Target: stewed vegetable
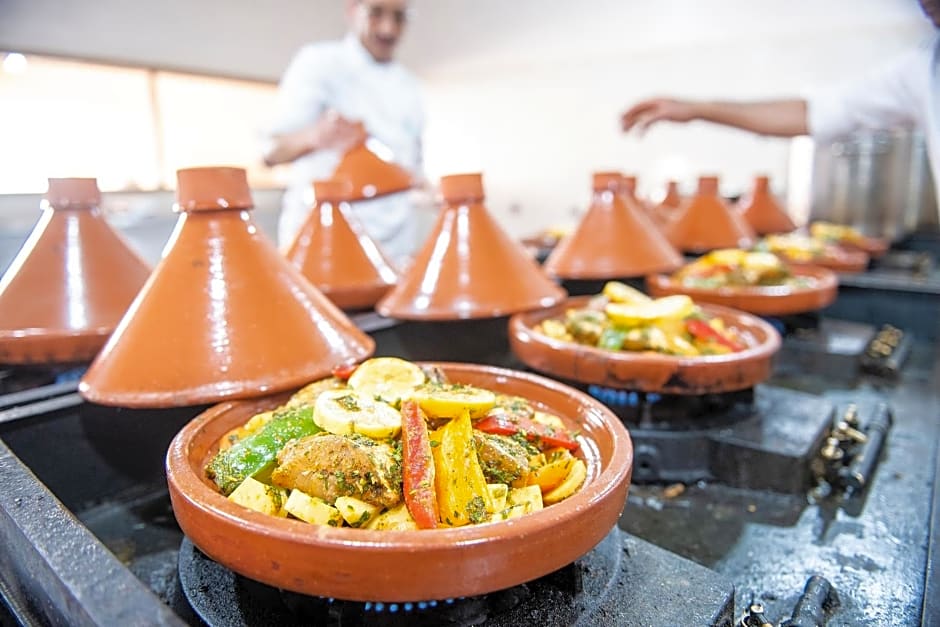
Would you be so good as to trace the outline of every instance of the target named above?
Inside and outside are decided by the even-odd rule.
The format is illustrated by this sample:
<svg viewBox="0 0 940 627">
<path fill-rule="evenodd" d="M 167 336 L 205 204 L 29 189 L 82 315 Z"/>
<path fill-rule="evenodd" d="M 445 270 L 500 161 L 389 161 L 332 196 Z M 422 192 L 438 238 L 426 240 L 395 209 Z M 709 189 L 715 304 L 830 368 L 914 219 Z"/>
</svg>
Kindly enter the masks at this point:
<svg viewBox="0 0 940 627">
<path fill-rule="evenodd" d="M 580 444 L 561 418 L 545 412 L 523 399 L 444 379 L 439 371 L 427 372 L 414 363 L 385 357 L 335 369 L 334 376 L 303 388 L 282 407 L 259 415 L 222 437 L 219 453 L 206 466 L 206 475 L 235 503 L 273 516 L 292 517 L 314 524 L 391 530 L 428 529 L 478 524 L 521 516 L 573 495 L 588 475 L 585 462 L 576 456 Z"/>
<path fill-rule="evenodd" d="M 537 330 L 551 337 L 614 351 L 649 351 L 672 355 L 689 357 L 742 351 L 747 348 L 747 341 L 737 329 L 726 326 L 721 318 L 710 316 L 685 295 L 676 295 L 653 299 L 623 283 L 609 282 L 605 286 L 602 294 L 592 299 L 586 307 L 567 310 L 563 319 L 550 318 L 539 323 Z M 553 441 L 553 445 L 565 447 L 563 443 Z"/>
</svg>

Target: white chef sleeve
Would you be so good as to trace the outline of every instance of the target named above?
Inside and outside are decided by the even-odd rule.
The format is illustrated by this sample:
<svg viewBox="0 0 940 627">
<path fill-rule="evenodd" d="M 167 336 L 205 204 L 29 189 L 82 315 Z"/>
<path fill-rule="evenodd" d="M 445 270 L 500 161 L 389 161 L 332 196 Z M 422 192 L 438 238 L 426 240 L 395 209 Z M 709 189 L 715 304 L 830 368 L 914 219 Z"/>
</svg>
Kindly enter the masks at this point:
<svg viewBox="0 0 940 627">
<path fill-rule="evenodd" d="M 290 62 L 279 84 L 276 100 L 274 117 L 268 129 L 270 136 L 295 131 L 316 121 L 326 108 L 329 88 L 329 72 L 331 63 L 328 51 L 318 44 L 311 44 L 300 49 Z"/>
<path fill-rule="evenodd" d="M 928 66 L 930 55 L 919 48 L 906 53 L 860 78 L 820 89 L 810 94 L 807 99 L 809 131 L 815 140 L 826 142 L 845 136 L 857 130 L 887 129 L 902 126 L 922 125 L 923 105 L 920 101 L 925 85 L 920 85 L 929 77 Z"/>
</svg>

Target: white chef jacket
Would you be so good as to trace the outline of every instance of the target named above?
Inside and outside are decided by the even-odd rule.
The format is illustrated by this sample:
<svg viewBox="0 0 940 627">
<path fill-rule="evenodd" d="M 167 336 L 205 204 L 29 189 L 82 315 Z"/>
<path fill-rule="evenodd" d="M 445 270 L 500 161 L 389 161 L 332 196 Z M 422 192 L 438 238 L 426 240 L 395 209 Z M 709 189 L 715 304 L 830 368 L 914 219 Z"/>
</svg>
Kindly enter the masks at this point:
<svg viewBox="0 0 940 627">
<path fill-rule="evenodd" d="M 915 126 L 924 132 L 934 183 L 940 190 L 940 34 L 888 63 L 857 79 L 820 90 L 807 96 L 809 133 L 818 141 L 827 142 L 843 137 L 856 130 Z"/>
<path fill-rule="evenodd" d="M 295 131 L 313 123 L 329 108 L 349 119 L 362 122 L 370 136 L 389 149 L 393 160 L 418 176 L 422 166 L 421 136 L 424 124 L 424 114 L 418 82 L 410 72 L 396 62 L 378 63 L 352 33 L 341 40 L 309 44 L 300 49 L 290 63 L 279 84 L 275 119 L 269 130 L 271 135 Z M 410 199 L 407 191 L 383 197 L 352 203 L 355 214 L 391 260 L 400 260 L 413 253 L 418 244 Z M 335 150 L 319 150 L 299 158 L 293 162 L 278 227 L 278 240 L 281 247 L 288 247 L 308 216 L 313 198 L 312 181 L 331 177 L 341 155 Z"/>
</svg>

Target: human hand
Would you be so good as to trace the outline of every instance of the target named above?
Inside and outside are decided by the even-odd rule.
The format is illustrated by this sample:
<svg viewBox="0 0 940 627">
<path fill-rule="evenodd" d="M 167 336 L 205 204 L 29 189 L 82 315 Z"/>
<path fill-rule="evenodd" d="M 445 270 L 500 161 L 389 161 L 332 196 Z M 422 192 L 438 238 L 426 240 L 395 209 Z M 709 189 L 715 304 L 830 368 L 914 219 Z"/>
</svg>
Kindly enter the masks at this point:
<svg viewBox="0 0 940 627">
<path fill-rule="evenodd" d="M 364 126 L 361 122 L 353 121 L 343 116 L 336 111 L 331 109 L 325 112 L 309 129 L 309 143 L 314 150 L 328 149 L 343 153 L 366 139 L 367 135 Z"/>
<path fill-rule="evenodd" d="M 638 128 L 641 133 L 645 132 L 653 123 L 660 121 L 687 122 L 695 118 L 693 102 L 663 98 L 656 98 L 641 101 L 635 104 L 621 115 L 622 131 L 627 132 L 634 128 Z"/>
</svg>

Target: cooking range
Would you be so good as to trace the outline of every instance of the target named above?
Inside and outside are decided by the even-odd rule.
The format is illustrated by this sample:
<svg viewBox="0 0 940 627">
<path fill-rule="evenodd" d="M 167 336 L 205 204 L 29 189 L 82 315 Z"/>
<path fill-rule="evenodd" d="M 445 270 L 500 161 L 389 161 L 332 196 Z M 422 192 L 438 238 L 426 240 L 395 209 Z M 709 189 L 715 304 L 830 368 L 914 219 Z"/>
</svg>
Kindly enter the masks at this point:
<svg viewBox="0 0 940 627">
<path fill-rule="evenodd" d="M 940 410 L 940 276 L 933 269 L 920 278 L 909 270 L 887 267 L 846 281 L 836 304 L 808 324 L 779 321 L 788 331 L 771 380 L 754 388 L 729 395 L 683 399 L 610 389 L 586 389 L 622 417 L 634 438 L 637 460 L 628 504 L 617 527 L 588 555 L 540 580 L 481 597 L 454 599 L 416 599 L 411 603 L 352 603 L 290 594 L 247 580 L 205 558 L 178 532 L 167 497 L 161 462 L 171 436 L 202 409 L 122 410 L 91 405 L 77 396 L 71 371 L 5 373 L 0 380 L 0 472 L 5 488 L 0 494 L 0 526 L 12 550 L 0 558 L 0 590 L 7 604 L 2 623 L 104 624 L 565 625 L 674 625 L 791 624 L 916 624 L 939 612 L 934 561 L 936 448 Z M 505 320 L 438 324 L 394 323 L 366 313 L 354 319 L 377 339 L 377 354 L 422 359 L 479 361 L 523 369 L 507 351 Z"/>
</svg>

